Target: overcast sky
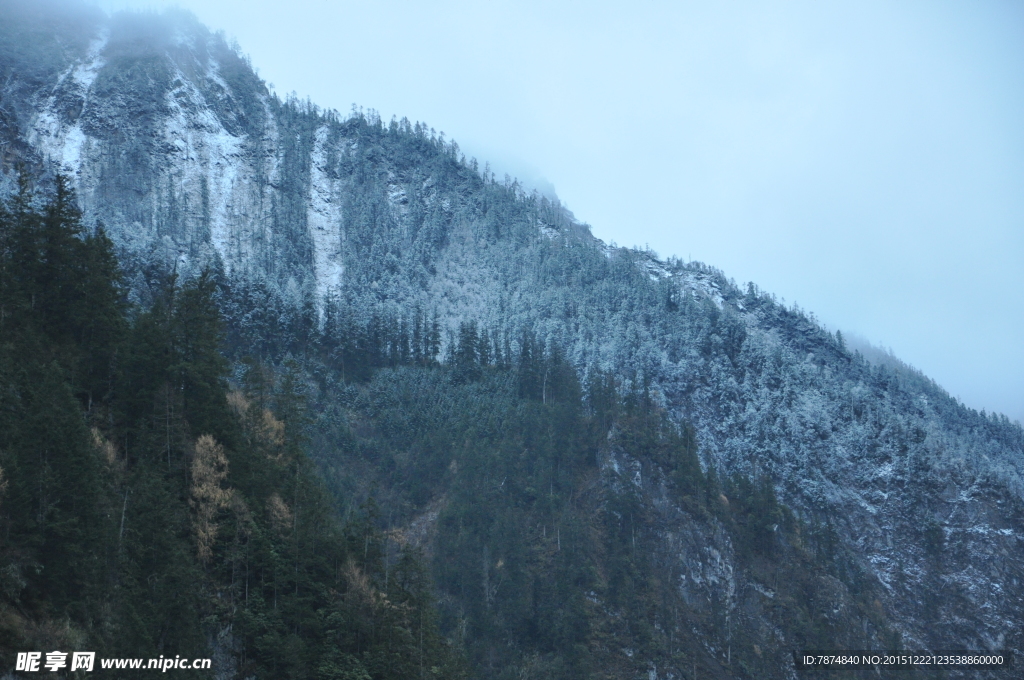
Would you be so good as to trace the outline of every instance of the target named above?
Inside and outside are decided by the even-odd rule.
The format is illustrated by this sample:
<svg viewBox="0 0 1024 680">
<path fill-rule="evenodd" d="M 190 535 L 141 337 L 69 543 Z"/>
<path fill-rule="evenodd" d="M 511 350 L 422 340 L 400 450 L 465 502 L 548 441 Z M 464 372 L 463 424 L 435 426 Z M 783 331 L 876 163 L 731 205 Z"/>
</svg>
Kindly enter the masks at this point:
<svg viewBox="0 0 1024 680">
<path fill-rule="evenodd" d="M 460 1 L 353 3 L 330 0 L 98 0 L 103 9 L 179 6 L 192 10 L 205 24 L 235 39 L 281 96 L 292 92 L 345 113 L 354 104 L 428 124 L 456 140 L 468 154 L 559 198 L 600 238 L 712 264 L 740 283 L 749 281 L 814 313 L 827 326 L 858 334 L 922 370 L 973 408 L 997 410 L 1024 422 L 1024 2 L 954 2 L 749 3 Z"/>
</svg>

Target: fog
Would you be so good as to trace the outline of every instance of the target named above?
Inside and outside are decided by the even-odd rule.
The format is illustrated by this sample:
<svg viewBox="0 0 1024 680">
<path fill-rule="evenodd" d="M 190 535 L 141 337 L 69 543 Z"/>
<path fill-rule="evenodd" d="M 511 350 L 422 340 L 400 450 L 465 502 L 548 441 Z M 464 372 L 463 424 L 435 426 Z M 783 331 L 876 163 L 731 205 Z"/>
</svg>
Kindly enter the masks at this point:
<svg viewBox="0 0 1024 680">
<path fill-rule="evenodd" d="M 534 2 L 340 3 L 312 0 L 277 2 L 226 0 L 101 0 L 104 10 L 182 6 L 235 39 L 279 94 L 292 93 L 344 112 L 354 103 L 391 115 L 425 121 L 502 175 L 507 172 L 549 195 L 554 193 L 601 238 L 713 264 L 741 283 L 749 280 L 817 315 L 825 324 L 866 338 L 921 370 L 968 404 L 1024 420 L 1024 125 L 1024 5 L 1015 2 L 789 3 L 631 3 Z"/>
</svg>

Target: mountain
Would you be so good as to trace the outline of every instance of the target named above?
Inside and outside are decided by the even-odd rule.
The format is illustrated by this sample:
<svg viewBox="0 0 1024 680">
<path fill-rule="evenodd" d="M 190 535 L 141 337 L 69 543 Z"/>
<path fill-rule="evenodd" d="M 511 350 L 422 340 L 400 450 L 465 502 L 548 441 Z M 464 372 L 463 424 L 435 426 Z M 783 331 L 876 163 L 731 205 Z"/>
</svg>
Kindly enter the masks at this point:
<svg viewBox="0 0 1024 680">
<path fill-rule="evenodd" d="M 88 229 L 101 222 L 125 273 L 129 302 L 144 310 L 158 303 L 170 272 L 184 280 L 212 276 L 228 330 L 223 349 L 239 382 L 245 365 L 296 371 L 311 409 L 305 445 L 338 514 L 347 519 L 373 503 L 386 566 L 402 546 L 414 547 L 428 566 L 442 634 L 462 647 L 476 677 L 796 678 L 791 652 L 797 649 L 1021 650 L 1024 598 L 1024 430 L 1003 416 L 970 410 L 913 368 L 869 361 L 803 312 L 750 285 L 743 290 L 711 266 L 603 244 L 562 205 L 495 177 L 424 124 L 381 120 L 374 112 L 345 115 L 271 94 L 239 51 L 185 13 L 105 15 L 79 3 L 2 3 L 0 11 L 0 158 L 4 194 L 16 195 L 19 171 L 44 189 L 66 174 Z M 1011 677 L 995 670 L 962 672 L 980 677 Z M 917 677 L 968 677 L 940 670 Z"/>
</svg>

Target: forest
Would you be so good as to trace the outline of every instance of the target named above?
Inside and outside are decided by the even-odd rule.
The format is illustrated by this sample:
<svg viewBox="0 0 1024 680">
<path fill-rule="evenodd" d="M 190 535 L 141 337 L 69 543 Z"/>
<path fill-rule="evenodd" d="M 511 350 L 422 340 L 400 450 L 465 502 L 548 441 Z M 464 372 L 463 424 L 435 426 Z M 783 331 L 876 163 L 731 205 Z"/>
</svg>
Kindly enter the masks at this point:
<svg viewBox="0 0 1024 680">
<path fill-rule="evenodd" d="M 0 214 L 2 258 L 0 325 L 0 491 L 0 666 L 11 669 L 15 652 L 29 650 L 90 650 L 102 657 L 210 656 L 220 677 L 340 678 L 465 676 L 462 652 L 439 634 L 432 590 L 421 555 L 411 549 L 388 555 L 372 503 L 342 519 L 307 454 L 309 415 L 297 370 L 248 364 L 241 380 L 230 383 L 217 281 L 205 274 L 183 282 L 167 271 L 158 301 L 146 309 L 129 306 L 112 245 L 102 229 L 84 230 L 72 193 L 60 179 L 52 196 L 33 196 L 26 187 Z"/>
<path fill-rule="evenodd" d="M 1024 428 L 1002 415 L 972 410 L 919 371 L 892 357 L 865 356 L 809 313 L 705 264 L 602 242 L 562 204 L 495 174 L 428 125 L 357 109 L 346 115 L 272 92 L 238 48 L 185 12 L 106 14 L 78 0 L 0 2 L 0 505 L 0 676 L 23 651 L 94 650 L 102 657 L 209 657 L 213 668 L 172 674 L 217 678 L 658 678 L 791 678 L 794 649 L 1017 649 L 1024 638 Z"/>
<path fill-rule="evenodd" d="M 744 569 L 773 588 L 769 618 L 803 648 L 896 635 L 877 603 L 877 588 L 844 552 L 831 526 L 804 522 L 776 498 L 772 482 L 702 469 L 694 428 L 674 423 L 652 398 L 651 386 L 596 370 L 580 376 L 557 343 L 467 321 L 443 344 L 437 319 L 416 311 L 408 318 L 332 316 L 299 356 L 246 342 L 222 311 L 240 297 L 213 271 L 182 279 L 171 269 L 159 273 L 156 298 L 147 308 L 130 303 L 114 250 L 101 225 L 86 228 L 66 181 L 58 176 L 53 192 L 32 192 L 27 181 L 0 214 L 2 241 L 0 508 L 0 660 L 6 666 L 24 649 L 94 650 L 101 656 L 213 656 L 212 677 L 376 678 L 483 677 L 615 678 L 645 674 L 651 664 L 678 677 L 757 677 L 775 663 L 726 606 L 696 607 L 673 585 L 685 577 L 664 541 L 665 526 L 682 514 L 697 534 L 725 532 Z M 844 583 L 867 637 L 814 615 L 835 580 Z M 707 640 L 726 641 L 724 660 Z M 662 499 L 643 492 L 656 484 Z"/>
</svg>

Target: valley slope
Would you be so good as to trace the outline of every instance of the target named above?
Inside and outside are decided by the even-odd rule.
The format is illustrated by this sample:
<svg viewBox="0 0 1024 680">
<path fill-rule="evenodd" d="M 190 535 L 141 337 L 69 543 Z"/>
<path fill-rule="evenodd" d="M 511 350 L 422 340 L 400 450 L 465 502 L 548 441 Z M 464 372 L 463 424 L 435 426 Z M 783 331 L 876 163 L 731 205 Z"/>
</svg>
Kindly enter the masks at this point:
<svg viewBox="0 0 1024 680">
<path fill-rule="evenodd" d="M 186 13 L 106 15 L 72 3 L 0 3 L 0 160 L 4 193 L 15 193 L 18 173 L 69 176 L 89 226 L 101 221 L 118 250 L 134 302 L 147 306 L 156 298 L 157 273 L 172 269 L 187 278 L 207 268 L 221 281 L 233 360 L 249 354 L 278 367 L 290 356 L 302 364 L 315 412 L 309 447 L 344 514 L 374 494 L 394 535 L 420 546 L 432 565 L 446 635 L 461 635 L 479 676 L 572 676 L 582 652 L 602 660 L 585 674 L 625 677 L 723 677 L 796 677 L 789 652 L 809 642 L 840 648 L 1020 650 L 1024 645 L 1024 431 L 1003 416 L 975 412 L 912 368 L 871 364 L 801 310 L 786 307 L 752 285 L 743 290 L 712 267 L 602 243 L 563 206 L 495 177 L 423 124 L 380 120 L 373 112 L 344 115 L 271 94 L 244 57 Z M 580 422 L 597 423 L 596 384 L 609 379 L 622 403 L 613 422 L 584 444 L 550 509 L 533 484 L 542 478 L 501 458 L 469 483 L 458 472 L 480 464 L 488 446 L 458 443 L 476 437 L 502 451 L 550 415 L 522 415 L 531 399 L 549 407 L 546 381 L 535 395 L 521 386 L 528 344 L 541 367 L 570 366 L 580 385 Z M 536 630 L 511 626 L 513 593 L 497 584 L 513 542 L 532 543 L 518 554 L 525 574 L 555 569 L 573 539 L 593 575 L 558 582 L 577 593 L 591 633 L 547 648 Z M 436 323 L 438 367 L 396 358 L 359 377 L 329 349 L 379 323 L 412 331 Z M 486 539 L 503 520 L 458 533 L 444 527 L 466 508 L 491 504 L 525 524 L 515 539 Z M 633 557 L 621 557 L 653 603 L 647 612 L 625 612 L 612 549 L 629 541 Z M 426 436 L 452 436 L 447 449 L 420 470 L 415 459 Z M 664 441 L 699 457 L 700 471 L 683 478 Z M 446 569 L 445 549 L 477 551 L 456 580 Z M 481 435 L 465 417 L 476 408 L 481 421 L 500 413 L 504 423 Z M 454 374 L 472 323 L 472 376 Z M 518 501 L 494 500 L 483 488 L 522 491 Z M 472 571 L 480 593 L 457 584 Z M 646 445 L 631 432 L 659 432 Z M 703 489 L 687 493 L 684 478 Z"/>
</svg>

